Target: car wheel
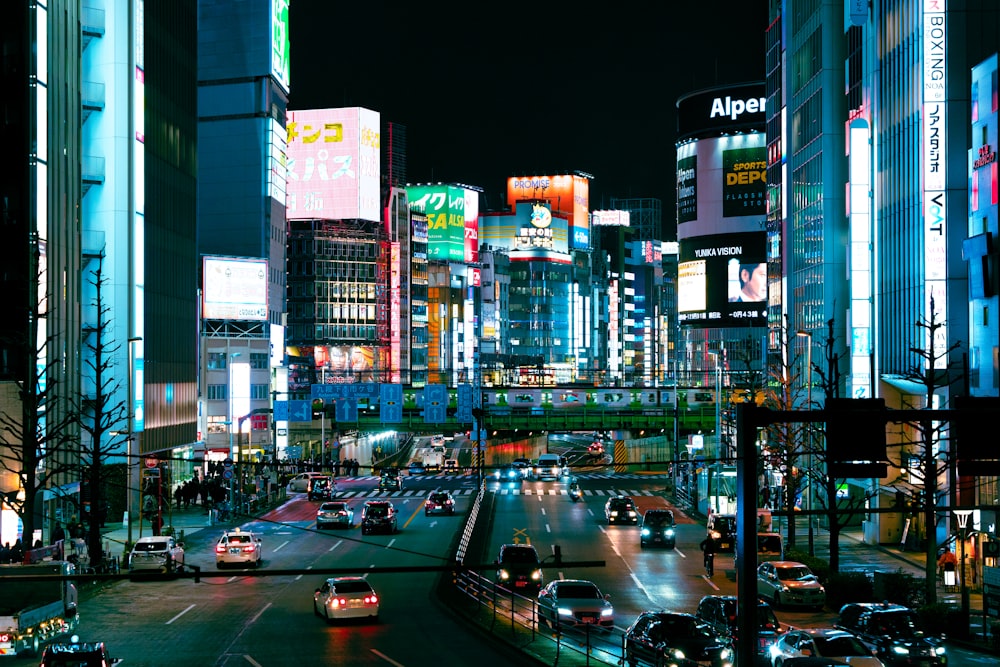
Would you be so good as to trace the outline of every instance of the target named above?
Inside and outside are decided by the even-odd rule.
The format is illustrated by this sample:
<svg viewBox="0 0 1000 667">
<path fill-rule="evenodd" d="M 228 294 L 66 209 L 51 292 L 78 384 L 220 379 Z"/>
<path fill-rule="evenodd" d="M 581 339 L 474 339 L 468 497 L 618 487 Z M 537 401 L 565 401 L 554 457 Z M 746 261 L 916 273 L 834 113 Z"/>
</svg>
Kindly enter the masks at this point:
<svg viewBox="0 0 1000 667">
<path fill-rule="evenodd" d="M 222 562 L 217 562 L 217 569 L 221 570 L 222 568 L 223 570 L 224 563 Z"/>
</svg>

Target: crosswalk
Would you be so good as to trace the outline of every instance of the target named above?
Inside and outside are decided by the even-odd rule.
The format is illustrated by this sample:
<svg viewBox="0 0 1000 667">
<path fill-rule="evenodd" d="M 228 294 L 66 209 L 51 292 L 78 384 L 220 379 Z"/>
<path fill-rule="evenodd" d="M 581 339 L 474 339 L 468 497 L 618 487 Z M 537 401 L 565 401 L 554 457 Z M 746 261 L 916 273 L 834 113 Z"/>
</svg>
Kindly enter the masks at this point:
<svg viewBox="0 0 1000 667">
<path fill-rule="evenodd" d="M 424 498 L 429 491 L 424 490 L 409 490 L 385 492 L 374 489 L 359 491 L 339 491 L 334 494 L 335 499 L 381 498 Z M 492 490 L 498 495 L 549 496 L 568 496 L 566 488 L 500 488 Z M 634 496 L 654 496 L 659 494 L 650 490 L 633 490 L 617 488 L 608 489 L 583 489 L 583 495 L 593 497 L 607 497 L 619 495 Z M 468 496 L 478 494 L 478 488 L 450 490 L 453 496 Z"/>
<path fill-rule="evenodd" d="M 600 472 L 579 472 L 573 471 L 572 476 L 580 480 L 590 479 L 599 480 L 636 480 L 653 481 L 669 479 L 669 475 L 664 473 L 632 473 Z M 475 472 L 465 472 L 463 473 L 430 473 L 413 476 L 412 479 L 429 480 L 467 480 L 471 477 L 475 477 Z M 351 479 L 379 481 L 379 476 L 360 476 Z M 403 479 L 410 479 L 409 475 Z M 487 476 L 491 472 L 487 470 Z"/>
</svg>

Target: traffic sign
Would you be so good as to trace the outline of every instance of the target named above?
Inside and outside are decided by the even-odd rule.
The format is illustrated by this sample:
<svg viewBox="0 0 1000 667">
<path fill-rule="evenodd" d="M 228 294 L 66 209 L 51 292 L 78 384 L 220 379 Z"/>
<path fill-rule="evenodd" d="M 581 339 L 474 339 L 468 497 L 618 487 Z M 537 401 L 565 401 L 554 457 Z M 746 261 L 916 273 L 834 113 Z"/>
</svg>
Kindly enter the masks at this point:
<svg viewBox="0 0 1000 667">
<path fill-rule="evenodd" d="M 158 464 L 158 460 L 153 457 L 147 457 L 144 462 L 146 468 L 156 468 Z"/>
<path fill-rule="evenodd" d="M 233 459 L 230 457 L 226 457 L 223 462 L 223 465 L 225 469 L 230 469 L 233 467 L 234 463 Z"/>
<path fill-rule="evenodd" d="M 225 480 L 230 480 L 233 478 L 234 474 L 233 470 L 230 468 L 226 468 L 225 470 L 224 468 L 222 475 Z"/>
</svg>

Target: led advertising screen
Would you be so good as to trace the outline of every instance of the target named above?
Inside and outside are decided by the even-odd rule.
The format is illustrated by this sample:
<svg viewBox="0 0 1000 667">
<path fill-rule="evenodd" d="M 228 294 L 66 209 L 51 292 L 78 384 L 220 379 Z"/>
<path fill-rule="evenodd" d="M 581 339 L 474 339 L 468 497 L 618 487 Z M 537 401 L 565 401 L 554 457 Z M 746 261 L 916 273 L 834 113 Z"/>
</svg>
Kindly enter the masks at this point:
<svg viewBox="0 0 1000 667">
<path fill-rule="evenodd" d="M 766 231 L 700 236 L 681 240 L 678 267 L 678 318 L 682 326 L 710 328 L 766 326 L 767 296 Z"/>
<path fill-rule="evenodd" d="M 268 284 L 267 280 L 268 268 L 267 260 L 254 258 L 234 258 L 205 256 L 203 262 L 202 318 L 207 319 L 266 321 L 268 316 Z"/>
<path fill-rule="evenodd" d="M 760 231 L 766 212 L 766 154 L 765 135 L 759 133 L 724 136 L 690 141 L 677 147 L 677 206 L 679 239 L 697 235 Z"/>
<path fill-rule="evenodd" d="M 597 210 L 592 213 L 592 226 L 622 226 L 626 227 L 630 226 L 630 212 L 619 210 Z"/>
<path fill-rule="evenodd" d="M 479 201 L 479 193 L 473 190 L 464 189 L 465 199 L 464 219 L 465 223 L 465 263 L 478 263 L 479 259 L 478 226 L 478 221 L 479 213 L 478 209 Z"/>
<path fill-rule="evenodd" d="M 466 214 L 467 190 L 458 186 L 441 184 L 408 186 L 406 189 L 411 209 L 422 213 L 427 216 L 428 259 L 462 262 L 466 261 Z M 478 193 L 472 192 L 476 203 L 475 211 L 478 243 Z"/>
<path fill-rule="evenodd" d="M 507 183 L 507 202 L 511 205 L 525 201 L 545 201 L 551 210 L 568 216 L 571 248 L 589 248 L 590 237 L 589 220 L 589 179 L 579 175 L 559 175 L 549 176 L 510 177 Z"/>
<path fill-rule="evenodd" d="M 482 219 L 483 224 L 481 228 L 482 242 L 496 248 L 508 250 L 511 260 L 546 258 L 556 262 L 568 261 L 569 245 L 569 222 L 567 218 L 553 213 L 544 203 L 517 203 L 513 215 L 489 215 Z"/>
<path fill-rule="evenodd" d="M 271 0 L 271 73 L 277 83 L 283 88 L 286 93 L 290 91 L 290 63 L 289 16 L 289 0 Z"/>
<path fill-rule="evenodd" d="M 376 222 L 381 221 L 382 209 L 380 205 L 380 116 L 378 112 L 358 107 L 333 109 L 288 111 L 286 124 L 288 169 L 287 180 L 286 219 L 316 219 L 337 220 L 358 219 Z"/>
<path fill-rule="evenodd" d="M 712 136 L 720 132 L 739 131 L 764 131 L 766 120 L 766 90 L 765 83 L 757 83 L 720 86 L 697 91 L 681 97 L 676 103 L 677 113 L 677 136 L 681 139 Z"/>
</svg>

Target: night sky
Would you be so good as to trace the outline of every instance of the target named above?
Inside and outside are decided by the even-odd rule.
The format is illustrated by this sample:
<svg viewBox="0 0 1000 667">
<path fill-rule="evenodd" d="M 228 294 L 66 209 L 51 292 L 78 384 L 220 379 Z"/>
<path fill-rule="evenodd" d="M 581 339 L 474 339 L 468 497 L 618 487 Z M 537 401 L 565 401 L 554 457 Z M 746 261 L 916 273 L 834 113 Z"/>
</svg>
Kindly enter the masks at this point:
<svg viewBox="0 0 1000 667">
<path fill-rule="evenodd" d="M 440 2 L 417 3 L 327 0 L 290 0 L 291 109 L 363 106 L 407 127 L 408 182 L 460 182 L 483 187 L 488 210 L 499 207 L 508 176 L 584 172 L 592 174 L 590 209 L 608 208 L 612 196 L 661 198 L 667 236 L 673 239 L 675 103 L 679 96 L 711 86 L 763 80 L 767 3 L 759 0 L 672 2 L 622 2 L 611 5 L 573 2 Z"/>
</svg>

